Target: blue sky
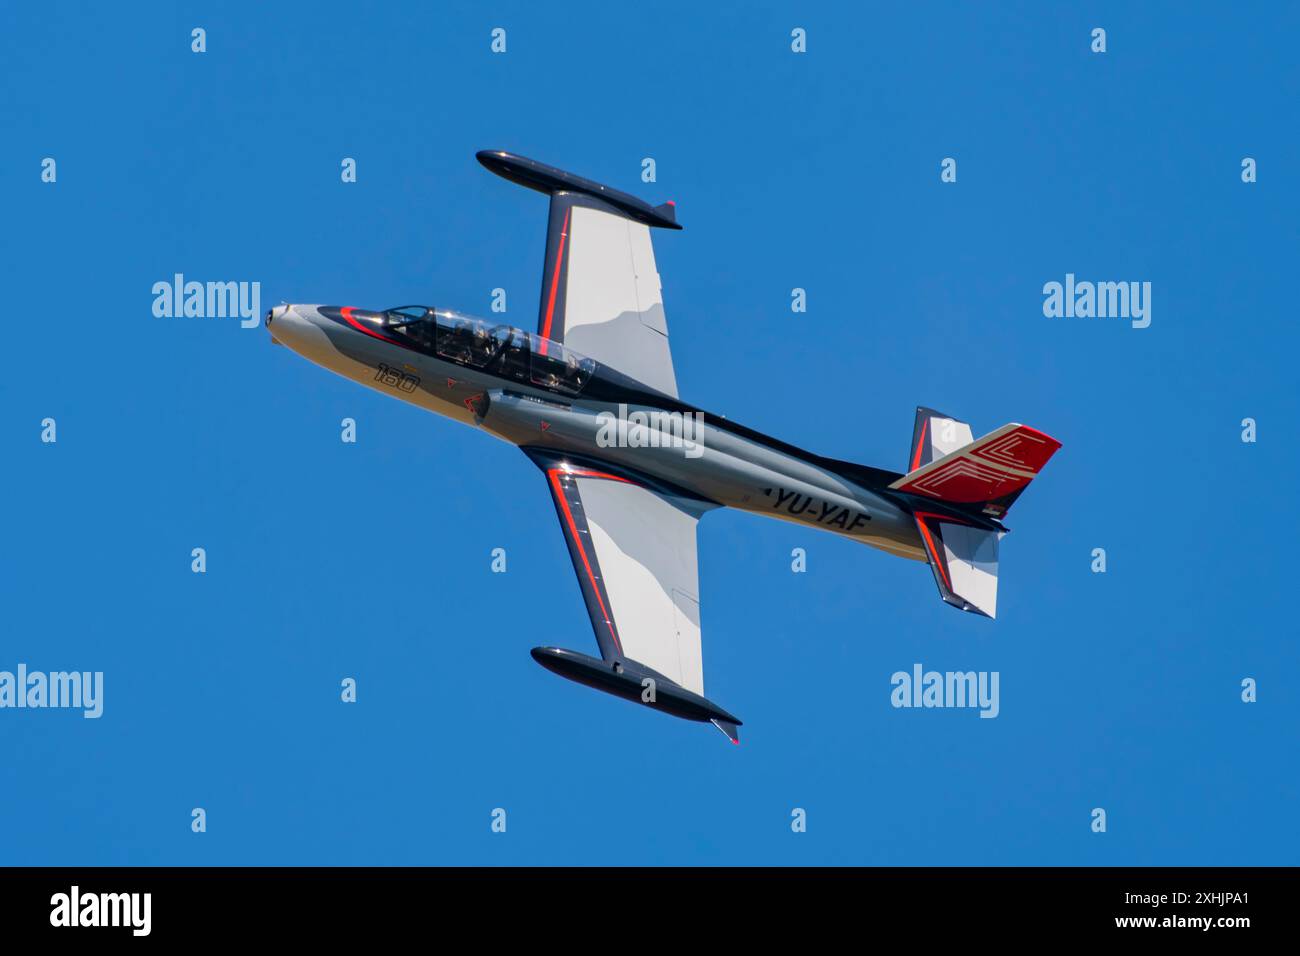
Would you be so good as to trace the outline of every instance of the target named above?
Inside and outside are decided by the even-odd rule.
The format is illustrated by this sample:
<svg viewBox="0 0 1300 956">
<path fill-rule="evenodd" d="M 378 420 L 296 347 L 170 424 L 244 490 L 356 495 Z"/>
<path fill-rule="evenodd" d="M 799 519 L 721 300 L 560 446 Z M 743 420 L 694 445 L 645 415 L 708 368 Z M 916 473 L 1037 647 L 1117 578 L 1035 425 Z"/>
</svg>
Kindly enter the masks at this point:
<svg viewBox="0 0 1300 956">
<path fill-rule="evenodd" d="M 0 95 L 8 115 L 1 159 L 9 359 L 0 386 L 5 521 L 0 546 L 0 669 L 104 671 L 104 714 L 0 709 L 0 864 L 1296 864 L 1298 711 L 1293 555 L 1297 530 L 1295 360 L 1297 11 L 1180 4 L 817 5 L 554 5 L 154 4 L 132 8 L 9 2 L 0 13 Z M 707 694 L 746 720 L 739 749 L 709 728 L 663 717 L 557 679 L 528 658 L 534 644 L 596 650 L 543 478 L 514 448 L 323 372 L 232 319 L 155 319 L 151 286 L 172 277 L 261 282 L 263 309 L 281 300 L 385 307 L 415 301 L 488 315 L 492 288 L 506 288 L 510 320 L 534 327 L 546 201 L 484 172 L 473 153 L 508 148 L 678 208 L 684 232 L 655 236 L 682 398 L 819 453 L 902 470 L 917 403 L 969 420 L 978 435 L 1010 420 L 1041 427 L 1065 446 L 1009 516 L 996 623 L 942 605 L 927 569 L 828 535 L 733 512 L 712 513 L 699 526 Z M 1000 672 L 1001 714 L 891 708 L 889 675 L 917 664 Z M 1152 324 L 1044 317 L 1042 286 L 1065 277 L 1152 282 Z M 339 442 L 341 418 L 357 419 L 357 444 Z M 208 573 L 190 573 L 191 548 L 207 549 Z M 358 680 L 358 703 L 339 702 L 342 678 Z M 790 52 L 791 28 L 807 29 L 808 53 Z M 340 183 L 341 158 L 357 159 L 358 182 Z M 791 288 L 807 289 L 808 313 L 790 312 Z M 489 573 L 495 547 L 508 550 L 508 574 Z M 940 183 L 942 158 L 958 160 L 958 182 Z M 1258 160 L 1258 183 L 1241 182 L 1242 157 Z M 207 29 L 207 53 L 190 52 L 191 28 Z M 190 832 L 191 808 L 207 810 L 208 832 Z M 790 573 L 794 547 L 807 549 L 808 573 Z M 42 158 L 57 159 L 57 183 L 40 182 Z M 507 833 L 489 832 L 494 807 L 507 809 Z M 57 419 L 57 444 L 40 442 L 43 418 Z M 790 832 L 793 807 L 808 811 L 807 833 Z M 1242 418 L 1258 420 L 1258 442 L 1241 442 Z M 505 55 L 488 50 L 496 26 L 508 31 Z M 1090 831 L 1092 808 L 1106 808 L 1107 833 Z M 642 158 L 655 158 L 658 182 L 640 182 Z M 1107 29 L 1107 53 L 1088 49 L 1096 26 Z M 1089 571 L 1095 547 L 1107 549 L 1107 573 Z M 1258 702 L 1240 701 L 1244 677 L 1258 681 Z"/>
</svg>

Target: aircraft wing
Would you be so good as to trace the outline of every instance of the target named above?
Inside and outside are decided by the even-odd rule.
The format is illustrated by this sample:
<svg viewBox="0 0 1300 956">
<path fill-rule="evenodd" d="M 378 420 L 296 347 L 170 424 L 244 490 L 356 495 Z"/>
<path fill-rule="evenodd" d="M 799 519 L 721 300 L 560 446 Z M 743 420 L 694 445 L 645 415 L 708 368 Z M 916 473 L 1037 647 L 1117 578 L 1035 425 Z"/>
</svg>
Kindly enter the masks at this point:
<svg viewBox="0 0 1300 956">
<path fill-rule="evenodd" d="M 636 198 L 526 158 L 499 151 L 479 152 L 480 163 L 502 176 L 550 195 L 550 212 L 539 313 L 538 332 L 674 398 L 678 395 L 650 227 L 679 229 L 671 202 L 654 208 Z"/>
<path fill-rule="evenodd" d="M 652 486 L 637 476 L 598 465 L 589 467 L 539 451 L 525 449 L 546 478 L 604 662 L 626 662 L 665 678 L 694 695 L 704 697 L 696 532 L 699 516 L 715 505 Z M 737 737 L 735 726 L 727 720 L 712 721 L 734 741 Z"/>
</svg>

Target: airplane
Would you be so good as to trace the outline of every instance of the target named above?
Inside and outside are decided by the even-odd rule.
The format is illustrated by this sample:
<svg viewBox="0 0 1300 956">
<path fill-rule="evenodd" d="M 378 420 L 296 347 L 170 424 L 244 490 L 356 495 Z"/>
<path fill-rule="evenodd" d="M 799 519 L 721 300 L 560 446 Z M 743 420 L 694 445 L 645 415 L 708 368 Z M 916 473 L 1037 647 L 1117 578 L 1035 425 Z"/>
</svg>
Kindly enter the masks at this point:
<svg viewBox="0 0 1300 956">
<path fill-rule="evenodd" d="M 448 309 L 416 305 L 377 310 L 348 306 L 282 304 L 265 318 L 272 340 L 337 374 L 440 415 L 474 426 L 519 447 L 543 473 L 593 627 L 600 658 L 550 645 L 531 649 L 533 659 L 556 674 L 671 715 L 713 725 L 737 744 L 742 721 L 704 696 L 696 529 L 702 515 L 725 506 L 829 531 L 906 559 L 927 562 L 944 603 L 992 619 L 996 613 L 999 541 L 1007 531 L 1001 519 L 1061 444 L 1037 429 L 1012 422 L 975 440 L 969 424 L 929 408 L 917 407 L 905 473 L 822 457 L 686 403 L 679 396 L 650 230 L 680 230 L 673 202 L 652 206 L 637 197 L 506 151 L 477 152 L 477 160 L 496 175 L 549 196 L 549 219 L 536 333 Z"/>
</svg>

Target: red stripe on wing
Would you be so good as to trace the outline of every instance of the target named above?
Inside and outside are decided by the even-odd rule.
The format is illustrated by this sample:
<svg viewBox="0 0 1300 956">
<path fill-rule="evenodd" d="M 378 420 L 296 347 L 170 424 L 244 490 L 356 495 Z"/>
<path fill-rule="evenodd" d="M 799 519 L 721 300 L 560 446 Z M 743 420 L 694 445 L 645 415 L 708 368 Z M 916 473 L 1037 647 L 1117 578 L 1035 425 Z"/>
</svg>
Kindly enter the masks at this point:
<svg viewBox="0 0 1300 956">
<path fill-rule="evenodd" d="M 621 656 L 623 651 L 610 614 L 605 604 L 600 587 L 597 581 L 590 561 L 578 531 L 563 488 L 560 483 L 560 475 L 570 473 L 558 468 L 554 468 L 547 471 L 555 495 L 560 504 L 571 537 L 577 548 L 589 582 L 616 648 Z M 616 478 L 612 475 L 605 477 Z"/>
</svg>

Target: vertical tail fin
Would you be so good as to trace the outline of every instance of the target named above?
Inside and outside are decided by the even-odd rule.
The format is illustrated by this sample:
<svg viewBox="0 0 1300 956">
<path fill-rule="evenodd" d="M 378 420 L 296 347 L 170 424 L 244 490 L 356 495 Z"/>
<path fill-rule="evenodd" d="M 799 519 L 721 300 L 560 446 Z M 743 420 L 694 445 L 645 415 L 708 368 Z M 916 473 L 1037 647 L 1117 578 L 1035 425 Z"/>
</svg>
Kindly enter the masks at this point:
<svg viewBox="0 0 1300 956">
<path fill-rule="evenodd" d="M 918 408 L 907 474 L 890 484 L 890 489 L 906 494 L 943 601 L 961 609 L 994 618 L 996 613 L 999 542 L 1006 531 L 981 527 L 960 517 L 960 512 L 1000 519 L 1057 450 L 1061 443 L 1035 429 L 1012 422 L 972 442 L 970 425 L 926 408 Z M 925 499 L 957 507 L 926 510 Z"/>
<path fill-rule="evenodd" d="M 917 407 L 908 470 L 912 472 L 971 442 L 973 436 L 969 424 L 925 407 Z"/>
<path fill-rule="evenodd" d="M 941 597 L 945 602 L 962 610 L 996 618 L 999 543 L 1004 533 L 961 524 L 949 516 L 916 511 L 912 514 L 922 538 Z"/>
</svg>

